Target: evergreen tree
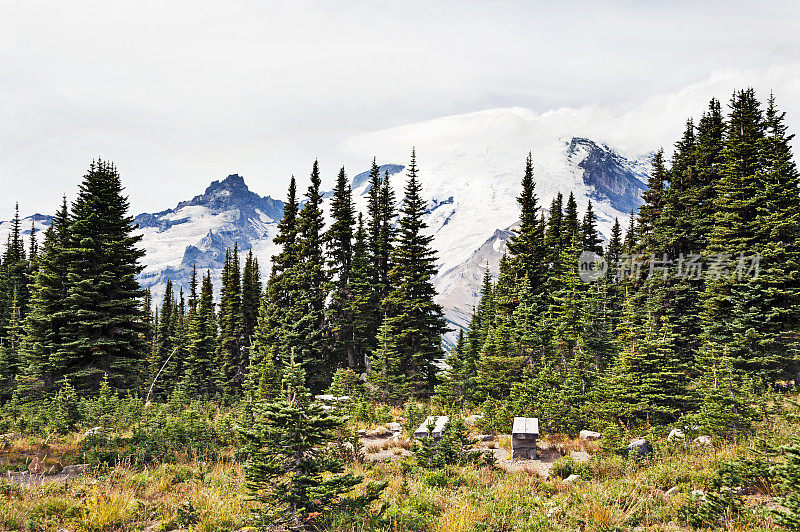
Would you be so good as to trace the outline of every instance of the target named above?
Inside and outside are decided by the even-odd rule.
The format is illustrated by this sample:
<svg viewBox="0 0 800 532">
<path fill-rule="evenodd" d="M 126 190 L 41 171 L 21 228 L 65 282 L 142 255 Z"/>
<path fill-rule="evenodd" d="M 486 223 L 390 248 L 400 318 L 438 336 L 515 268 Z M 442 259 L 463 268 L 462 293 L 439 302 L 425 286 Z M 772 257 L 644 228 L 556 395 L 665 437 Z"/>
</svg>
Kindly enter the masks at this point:
<svg viewBox="0 0 800 532">
<path fill-rule="evenodd" d="M 324 410 L 321 405 L 312 402 L 311 394 L 305 385 L 304 371 L 291 357 L 284 374 L 281 398 L 273 403 L 261 402 L 256 405 L 254 422 L 250 428 L 243 431 L 248 459 L 245 465 L 245 478 L 249 492 L 262 506 L 256 510 L 257 521 L 265 526 L 284 526 L 292 530 L 315 529 L 321 515 L 328 512 L 339 513 L 361 510 L 377 499 L 385 484 L 372 483 L 366 486 L 365 494 L 355 497 L 345 497 L 363 481 L 363 477 L 343 473 L 343 465 L 324 450 L 327 443 L 333 441 L 335 432 L 346 421 Z"/>
<path fill-rule="evenodd" d="M 588 203 L 587 209 L 582 222 L 582 250 L 593 252 L 599 255 L 603 255 L 602 240 L 598 233 L 596 226 L 596 217 L 593 211 L 591 200 Z"/>
<path fill-rule="evenodd" d="M 68 239 L 64 251 L 68 266 L 64 321 L 61 329 L 64 341 L 53 358 L 73 386 L 80 392 L 97 392 L 106 374 L 113 389 L 135 389 L 141 381 L 146 361 L 145 329 L 140 303 L 143 293 L 135 277 L 143 269 L 139 262 L 145 253 L 136 247 L 142 236 L 132 234 L 136 226 L 128 213 L 129 203 L 123 192 L 118 170 L 111 164 L 101 160 L 92 164 L 81 185 L 78 196 L 72 206 Z"/>
<path fill-rule="evenodd" d="M 670 323 L 658 319 L 651 311 L 642 325 L 635 315 L 637 311 L 629 298 L 626 302 L 625 317 L 621 329 L 620 341 L 622 350 L 604 386 L 609 399 L 607 407 L 617 418 L 628 424 L 642 422 L 663 424 L 673 422 L 685 411 L 687 383 L 675 360 L 672 356 L 671 345 L 675 340 Z"/>
<path fill-rule="evenodd" d="M 577 204 L 573 194 L 571 191 L 564 209 L 560 243 L 560 249 L 565 249 L 572 245 L 574 239 L 580 239 L 581 231 L 577 209 Z"/>
<path fill-rule="evenodd" d="M 196 312 L 198 303 L 198 286 L 199 288 L 197 273 L 196 262 L 193 266 L 192 274 L 190 280 L 190 288 L 188 304 L 189 304 L 189 315 L 191 316 Z"/>
<path fill-rule="evenodd" d="M 213 287 L 209 271 L 202 278 L 201 290 L 196 312 L 192 315 L 188 330 L 188 342 L 185 366 L 185 377 L 184 384 L 188 392 L 201 397 L 212 397 L 216 392 L 216 384 L 217 374 L 214 368 L 214 361 L 217 348 L 217 323 L 213 300 Z"/>
<path fill-rule="evenodd" d="M 241 273 L 238 248 L 238 244 L 234 244 L 234 249 L 226 251 L 226 258 L 222 272 L 219 316 L 218 320 L 220 331 L 217 350 L 217 362 L 220 369 L 220 390 L 233 398 L 241 394 L 245 373 L 249 364 L 244 348 Z"/>
<path fill-rule="evenodd" d="M 794 378 L 795 384 L 800 383 L 800 368 L 798 331 L 800 327 L 800 191 L 800 177 L 791 152 L 791 142 L 795 135 L 786 133 L 785 114 L 777 109 L 774 98 L 771 94 L 765 116 L 766 133 L 763 149 L 766 210 L 759 214 L 757 222 L 763 244 L 758 278 L 748 279 L 752 295 L 751 304 L 741 305 L 744 321 L 760 332 L 757 339 L 748 338 L 753 350 L 774 378 Z"/>
<path fill-rule="evenodd" d="M 507 243 L 508 252 L 513 262 L 516 273 L 519 278 L 526 277 L 534 292 L 538 292 L 542 289 L 547 268 L 544 243 L 544 231 L 539 219 L 539 210 L 533 177 L 532 156 L 529 152 L 526 162 L 525 172 L 522 181 L 522 191 L 517 200 L 521 208 L 519 228 L 515 229 L 514 233 Z"/>
<path fill-rule="evenodd" d="M 354 321 L 352 300 L 353 296 L 350 277 L 353 254 L 353 227 L 355 223 L 355 211 L 352 201 L 351 188 L 346 179 L 344 167 L 339 172 L 331 203 L 331 211 L 332 223 L 326 234 L 328 269 L 331 280 L 331 285 L 327 315 L 328 329 L 331 335 L 331 361 L 335 366 L 353 368 L 357 366 L 354 336 Z"/>
<path fill-rule="evenodd" d="M 615 218 L 615 222 L 612 228 L 608 246 L 605 255 L 607 267 L 607 277 L 610 279 L 614 279 L 617 274 L 618 267 L 622 259 L 623 251 L 623 243 L 620 223 L 618 218 Z"/>
<path fill-rule="evenodd" d="M 752 256 L 766 252 L 765 232 L 763 215 L 769 211 L 769 199 L 766 194 L 764 149 L 767 134 L 763 113 L 752 89 L 735 92 L 731 102 L 731 109 L 726 129 L 723 153 L 724 159 L 720 179 L 716 182 L 715 215 L 715 226 L 709 238 L 708 254 L 715 257 L 723 268 L 721 274 L 707 281 L 706 286 L 703 317 L 705 326 L 702 356 L 707 359 L 724 351 L 729 354 L 734 371 L 772 381 L 783 373 L 792 354 L 764 348 L 763 340 L 770 341 L 761 335 L 763 326 L 762 317 L 754 314 L 762 311 L 758 307 L 771 297 L 753 279 L 739 279 L 732 267 L 735 256 Z"/>
<path fill-rule="evenodd" d="M 545 247 L 550 253 L 548 258 L 551 263 L 555 262 L 562 247 L 563 198 L 562 194 L 559 192 L 553 199 L 551 203 L 545 235 Z"/>
<path fill-rule="evenodd" d="M 441 307 L 433 301 L 436 294 L 432 281 L 436 273 L 434 253 L 431 248 L 432 236 L 426 234 L 427 225 L 423 220 L 427 207 L 421 196 L 421 188 L 417 177 L 416 156 L 412 151 L 396 246 L 393 253 L 393 266 L 389 276 L 393 291 L 384 300 L 385 315 L 382 327 L 384 335 L 392 338 L 388 343 L 396 345 L 400 363 L 399 372 L 404 378 L 410 393 L 418 397 L 428 396 L 434 389 L 436 370 L 435 361 L 442 356 L 441 337 L 446 329 Z M 378 350 L 383 342 L 379 331 Z"/>
<path fill-rule="evenodd" d="M 648 182 L 648 188 L 642 195 L 644 203 L 640 208 L 638 214 L 638 235 L 639 241 L 637 251 L 645 253 L 658 253 L 658 248 L 655 243 L 654 231 L 658 219 L 662 212 L 664 204 L 664 192 L 669 182 L 668 173 L 664 159 L 663 148 L 658 150 L 653 158 L 652 167 Z"/>
<path fill-rule="evenodd" d="M 155 335 L 148 375 L 148 382 L 152 383 L 152 397 L 159 399 L 165 399 L 178 382 L 169 378 L 174 376 L 173 372 L 167 370 L 166 365 L 168 357 L 172 366 L 176 362 L 172 356 L 174 348 L 178 346 L 175 343 L 178 324 L 177 315 L 177 307 L 174 296 L 172 280 L 168 280 L 165 289 L 159 315 L 159 323 Z M 153 381 L 158 374 L 158 379 Z"/>
<path fill-rule="evenodd" d="M 244 352 L 243 356 L 249 365 L 249 353 L 253 335 L 257 325 L 262 288 L 258 259 L 254 257 L 251 248 L 246 258 L 242 274 L 242 292 L 241 305 L 242 327 L 242 347 Z"/>
<path fill-rule="evenodd" d="M 504 257 L 501 261 L 500 277 L 491 295 L 494 311 L 493 318 L 487 328 L 477 363 L 477 374 L 476 378 L 481 398 L 503 399 L 510 394 L 512 384 L 520 379 L 525 367 L 526 353 L 522 351 L 514 317 L 518 296 L 513 271 L 508 259 Z M 530 289 L 527 278 L 523 278 L 522 284 L 530 297 Z"/>
<path fill-rule="evenodd" d="M 388 172 L 386 172 L 381 183 L 380 204 L 380 217 L 381 223 L 378 238 L 376 261 L 378 268 L 378 297 L 382 302 L 393 289 L 391 272 L 394 266 L 393 262 L 394 248 L 397 231 L 395 227 L 395 220 L 397 213 L 395 195 L 390 182 Z"/>
<path fill-rule="evenodd" d="M 299 266 L 298 235 L 298 216 L 299 206 L 296 196 L 296 184 L 293 175 L 289 187 L 287 201 L 284 206 L 283 216 L 278 225 L 278 231 L 273 242 L 280 246 L 280 252 L 272 257 L 272 268 L 260 306 L 257 324 L 251 343 L 250 358 L 252 366 L 260 372 L 267 357 L 272 357 L 271 365 L 278 371 L 287 354 L 290 322 L 297 319 L 298 308 L 295 302 L 298 296 L 298 282 L 295 272 Z"/>
<path fill-rule="evenodd" d="M 800 441 L 796 440 L 790 445 L 784 446 L 782 449 L 786 457 L 784 463 L 778 467 L 778 478 L 785 495 L 780 499 L 781 509 L 776 512 L 776 523 L 789 529 L 794 530 L 800 529 Z"/>
<path fill-rule="evenodd" d="M 300 362 L 308 375 L 309 386 L 316 392 L 327 387 L 334 370 L 324 334 L 326 291 L 328 279 L 325 265 L 322 202 L 323 198 L 320 188 L 321 181 L 318 162 L 314 161 L 311 174 L 311 183 L 306 194 L 306 200 L 298 215 L 298 262 L 293 272 L 296 296 L 292 302 L 294 308 L 291 315 L 295 320 L 286 324 L 289 331 L 287 346 L 294 347 Z"/>
<path fill-rule="evenodd" d="M 441 378 L 441 382 L 436 388 L 437 395 L 441 397 L 443 402 L 447 407 L 457 411 L 464 405 L 465 391 L 464 385 L 466 381 L 464 353 L 466 342 L 463 329 L 459 329 L 456 344 L 447 356 L 445 360 L 449 367 Z"/>
<path fill-rule="evenodd" d="M 19 205 L 15 204 L 15 215 L 12 221 L 7 243 L 0 266 L 0 344 L 8 348 L 10 340 L 8 327 L 13 319 L 19 320 L 25 316 L 28 298 L 28 265 L 22 233 L 21 222 L 19 214 Z M 18 313 L 16 318 L 11 317 L 14 311 Z"/>
<path fill-rule="evenodd" d="M 380 305 L 373 281 L 374 268 L 370 258 L 367 243 L 367 235 L 364 225 L 363 216 L 359 214 L 350 272 L 350 289 L 352 296 L 349 301 L 349 309 L 346 313 L 352 317 L 352 347 L 355 369 L 369 371 L 369 355 L 376 347 L 377 324 L 380 320 Z"/>
</svg>

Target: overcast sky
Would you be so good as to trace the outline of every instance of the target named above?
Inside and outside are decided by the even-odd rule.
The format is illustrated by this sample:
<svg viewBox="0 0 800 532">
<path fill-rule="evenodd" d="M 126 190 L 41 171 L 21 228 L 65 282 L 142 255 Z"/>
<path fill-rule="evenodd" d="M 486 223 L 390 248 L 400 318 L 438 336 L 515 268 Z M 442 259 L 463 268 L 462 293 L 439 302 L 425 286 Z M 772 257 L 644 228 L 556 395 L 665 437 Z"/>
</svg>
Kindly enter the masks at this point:
<svg viewBox="0 0 800 532">
<path fill-rule="evenodd" d="M 283 198 L 290 173 L 304 181 L 314 157 L 319 157 L 327 178 L 345 163 L 351 175 L 366 168 L 373 153 L 358 153 L 357 139 L 368 133 L 443 116 L 499 107 L 521 106 L 542 114 L 557 109 L 584 117 L 598 133 L 628 149 L 645 151 L 671 143 L 688 114 L 697 114 L 711 95 L 727 100 L 729 87 L 752 84 L 764 95 L 773 88 L 794 132 L 800 129 L 800 9 L 797 2 L 776 2 L 616 1 L 557 2 L 507 1 L 254 1 L 0 1 L 0 219 L 8 218 L 17 199 L 24 214 L 53 211 L 64 192 L 71 198 L 89 161 L 100 156 L 118 163 L 135 212 L 161 210 L 202 191 L 209 182 L 235 172 L 243 175 L 253 191 Z"/>
</svg>

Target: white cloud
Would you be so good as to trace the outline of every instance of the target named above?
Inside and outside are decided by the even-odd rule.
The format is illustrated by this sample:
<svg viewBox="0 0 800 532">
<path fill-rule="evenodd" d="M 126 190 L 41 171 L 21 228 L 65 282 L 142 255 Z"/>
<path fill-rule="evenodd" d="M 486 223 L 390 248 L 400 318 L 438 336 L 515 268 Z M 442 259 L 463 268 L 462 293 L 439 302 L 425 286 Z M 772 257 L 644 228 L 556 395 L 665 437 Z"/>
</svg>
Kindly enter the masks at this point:
<svg viewBox="0 0 800 532">
<path fill-rule="evenodd" d="M 525 108 L 542 124 L 593 136 L 633 151 L 648 151 L 656 145 L 671 143 L 689 114 L 698 114 L 711 96 L 726 98 L 734 86 L 755 85 L 763 95 L 773 87 L 793 126 L 800 117 L 798 70 L 800 47 L 795 25 L 800 9 L 794 2 L 772 2 L 762 8 L 748 2 L 580 1 L 552 3 L 527 1 L 393 2 L 242 1 L 221 3 L 208 0 L 160 2 L 154 1 L 0 2 L 0 182 L 3 191 L 0 218 L 7 217 L 18 199 L 24 212 L 54 210 L 62 193 L 72 194 L 90 160 L 100 155 L 118 162 L 136 211 L 163 209 L 199 191 L 209 180 L 239 171 L 258 192 L 282 196 L 290 172 L 304 180 L 316 156 L 329 177 L 341 163 L 358 172 L 371 158 L 369 151 L 358 156 L 341 142 L 367 132 L 480 109 L 517 106 Z"/>
</svg>

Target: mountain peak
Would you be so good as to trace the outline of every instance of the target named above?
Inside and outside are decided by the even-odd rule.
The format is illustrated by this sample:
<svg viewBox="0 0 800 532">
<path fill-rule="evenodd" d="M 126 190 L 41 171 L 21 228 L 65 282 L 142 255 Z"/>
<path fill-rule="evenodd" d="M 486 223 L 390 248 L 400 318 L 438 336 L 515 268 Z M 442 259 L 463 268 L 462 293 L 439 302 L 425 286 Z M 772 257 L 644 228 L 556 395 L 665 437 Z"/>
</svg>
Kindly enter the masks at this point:
<svg viewBox="0 0 800 532">
<path fill-rule="evenodd" d="M 221 190 L 225 190 L 237 193 L 249 193 L 250 191 L 244 180 L 244 178 L 238 174 L 231 174 L 221 181 L 217 180 L 213 181 L 207 188 L 205 192 L 206 195 L 212 194 L 216 191 Z"/>
</svg>

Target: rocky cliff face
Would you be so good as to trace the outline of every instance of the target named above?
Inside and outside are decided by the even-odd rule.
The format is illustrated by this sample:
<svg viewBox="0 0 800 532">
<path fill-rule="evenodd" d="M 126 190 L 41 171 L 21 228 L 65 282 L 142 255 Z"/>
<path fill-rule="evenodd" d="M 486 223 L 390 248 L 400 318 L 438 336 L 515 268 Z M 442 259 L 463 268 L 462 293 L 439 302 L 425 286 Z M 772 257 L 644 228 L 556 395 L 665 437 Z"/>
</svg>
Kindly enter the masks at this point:
<svg viewBox="0 0 800 532">
<path fill-rule="evenodd" d="M 642 204 L 641 195 L 645 188 L 647 164 L 640 160 L 632 161 L 621 156 L 612 149 L 605 145 L 601 146 L 590 140 L 583 138 L 575 137 L 570 140 L 567 152 L 569 159 L 577 163 L 577 167 L 581 169 L 583 182 L 593 189 L 589 196 L 594 200 L 607 203 L 619 211 L 628 212 L 637 208 Z"/>
<path fill-rule="evenodd" d="M 270 249 L 278 221 L 282 215 L 284 202 L 267 197 L 263 197 L 249 190 L 243 178 L 237 174 L 233 174 L 220 181 L 213 181 L 203 193 L 187 201 L 180 202 L 175 208 L 152 214 L 146 213 L 136 217 L 146 250 L 145 269 L 140 277 L 141 284 L 151 287 L 156 294 L 160 293 L 167 279 L 186 287 L 194 266 L 199 270 L 211 270 L 213 279 L 218 280 L 227 249 L 237 245 L 242 252 L 252 250 L 260 257 L 265 268 L 271 256 Z"/>
</svg>

